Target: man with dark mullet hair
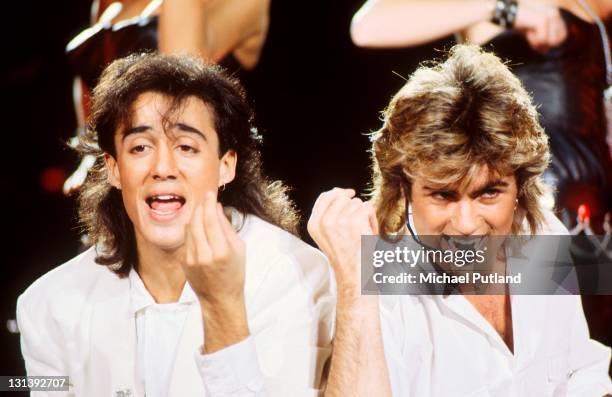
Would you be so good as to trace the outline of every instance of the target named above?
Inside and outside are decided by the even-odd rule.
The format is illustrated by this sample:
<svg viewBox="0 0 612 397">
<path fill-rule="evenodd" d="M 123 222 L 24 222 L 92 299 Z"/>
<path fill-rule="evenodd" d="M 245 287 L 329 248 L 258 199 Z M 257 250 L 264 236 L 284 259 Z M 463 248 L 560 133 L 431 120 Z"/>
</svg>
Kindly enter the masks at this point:
<svg viewBox="0 0 612 397">
<path fill-rule="evenodd" d="M 271 182 L 263 175 L 258 144 L 261 139 L 252 125 L 252 115 L 240 85 L 217 68 L 188 57 L 153 55 L 133 55 L 108 65 L 92 95 L 92 112 L 86 134 L 80 140 L 79 151 L 97 158 L 80 195 L 80 219 L 94 246 L 40 278 L 21 295 L 16 308 L 27 375 L 70 377 L 69 395 L 86 397 L 109 396 L 317 396 L 322 386 L 324 366 L 330 354 L 334 301 L 332 273 L 323 255 L 294 236 L 298 217 L 280 182 Z"/>
</svg>

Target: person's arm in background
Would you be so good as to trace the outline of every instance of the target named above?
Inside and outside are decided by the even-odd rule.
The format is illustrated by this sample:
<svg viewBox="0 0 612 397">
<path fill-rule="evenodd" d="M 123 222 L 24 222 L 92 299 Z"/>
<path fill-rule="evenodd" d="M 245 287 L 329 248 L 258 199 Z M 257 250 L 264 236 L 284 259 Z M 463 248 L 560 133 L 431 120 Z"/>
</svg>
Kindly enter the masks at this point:
<svg viewBox="0 0 612 397">
<path fill-rule="evenodd" d="M 161 52 L 170 53 L 187 53 L 196 54 L 213 62 L 218 62 L 230 53 L 234 54 L 243 67 L 250 69 L 256 65 L 266 36 L 269 22 L 269 0 L 165 0 L 161 5 L 159 28 L 159 48 Z"/>
<path fill-rule="evenodd" d="M 608 0 L 588 0 L 589 5 L 591 5 L 601 18 L 604 20 L 612 18 L 612 2 Z"/>
<path fill-rule="evenodd" d="M 501 28 L 489 22 L 492 17 L 496 0 L 368 0 L 353 17 L 351 28 L 351 36 L 354 43 L 362 47 L 407 47 L 423 44 L 475 27 L 500 30 Z M 514 28 L 523 33 L 533 48 L 543 52 L 562 43 L 568 34 L 557 7 L 544 0 L 536 1 L 519 1 Z"/>
<path fill-rule="evenodd" d="M 351 28 L 351 36 L 354 43 L 359 46 L 366 47 L 404 47 L 424 44 L 441 38 L 462 30 L 473 24 L 491 19 L 495 2 L 487 0 L 368 0 L 357 12 L 352 19 Z"/>
<path fill-rule="evenodd" d="M 378 231 L 375 212 L 372 206 L 354 197 L 355 191 L 351 189 L 336 189 L 319 195 L 308 224 L 309 233 L 329 260 L 335 273 L 337 286 L 336 326 L 330 370 L 325 397 L 346 396 L 391 396 L 388 371 L 385 359 L 381 328 L 378 296 L 361 296 L 360 267 L 361 235 L 375 235 Z"/>
<path fill-rule="evenodd" d="M 90 101 L 91 89 L 78 74 L 73 80 L 72 93 L 73 102 L 77 126 L 77 134 L 70 141 L 70 146 L 77 146 L 79 133 L 85 128 L 85 124 L 90 114 Z M 108 23 L 118 15 L 122 9 L 122 3 L 110 0 L 93 0 L 90 12 L 90 24 L 92 28 L 97 24 L 103 24 Z M 85 155 L 76 170 L 64 181 L 63 188 L 64 195 L 70 195 L 79 189 L 85 180 L 89 169 L 93 166 L 95 159 L 92 155 Z M 113 7 L 108 7 L 113 3 Z"/>
</svg>

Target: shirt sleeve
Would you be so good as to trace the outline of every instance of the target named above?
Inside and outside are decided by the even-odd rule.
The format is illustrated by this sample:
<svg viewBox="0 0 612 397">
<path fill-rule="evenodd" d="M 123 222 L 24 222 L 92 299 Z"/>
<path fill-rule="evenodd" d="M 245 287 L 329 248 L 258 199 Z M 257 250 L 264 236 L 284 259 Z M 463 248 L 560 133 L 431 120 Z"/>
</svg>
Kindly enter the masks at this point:
<svg viewBox="0 0 612 397">
<path fill-rule="evenodd" d="M 290 255 L 280 255 L 269 261 L 269 266 L 246 308 L 251 335 L 247 339 L 211 354 L 197 354 L 196 359 L 207 395 L 214 397 L 221 396 L 318 397 L 323 395 L 326 379 L 326 364 L 331 354 L 331 344 L 335 303 L 334 281 L 331 269 L 323 256 L 312 249 L 298 249 Z"/>
<path fill-rule="evenodd" d="M 573 296 L 574 300 L 574 311 L 573 322 L 571 326 L 571 339 L 570 344 L 569 367 L 568 396 L 603 396 L 607 394 L 612 394 L 612 385 L 608 373 L 608 369 L 610 362 L 610 348 L 590 338 L 587 324 L 582 307 L 580 296 Z"/>
<path fill-rule="evenodd" d="M 267 396 L 264 378 L 259 366 L 254 339 L 250 336 L 242 341 L 210 354 L 201 354 L 201 348 L 197 351 L 195 357 L 207 394 L 212 397 L 219 396 Z"/>
<path fill-rule="evenodd" d="M 330 268 L 322 254 L 316 254 L 313 249 L 299 249 L 292 252 L 292 256 L 281 256 L 270 268 L 259 288 L 260 309 L 253 317 L 253 324 L 260 324 L 250 329 L 257 344 L 260 367 L 265 376 L 266 388 L 270 397 L 318 397 L 323 395 L 327 378 L 328 360 L 331 355 L 331 344 L 335 314 L 335 283 Z"/>
<path fill-rule="evenodd" d="M 28 376 L 68 376 L 68 372 L 62 356 L 62 350 L 57 341 L 59 338 L 53 337 L 55 328 L 47 318 L 45 310 L 34 310 L 30 309 L 30 305 L 20 297 L 17 303 L 17 321 L 21 337 L 21 349 L 25 364 L 26 371 Z M 31 397 L 63 396 L 68 397 L 74 397 L 73 385 L 69 385 L 69 391 L 58 391 L 54 392 L 36 391 L 31 392 Z"/>
</svg>

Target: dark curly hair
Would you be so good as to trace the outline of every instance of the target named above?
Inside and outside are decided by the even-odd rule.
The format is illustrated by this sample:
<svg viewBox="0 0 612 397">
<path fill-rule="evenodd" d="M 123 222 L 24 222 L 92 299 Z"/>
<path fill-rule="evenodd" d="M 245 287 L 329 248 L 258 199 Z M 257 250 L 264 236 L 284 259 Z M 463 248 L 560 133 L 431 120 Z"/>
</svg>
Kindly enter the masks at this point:
<svg viewBox="0 0 612 397">
<path fill-rule="evenodd" d="M 121 277 L 126 276 L 138 260 L 133 225 L 124 208 L 121 192 L 107 182 L 107 171 L 104 159 L 105 153 L 115 157 L 114 135 L 121 125 L 129 125 L 132 105 L 138 96 L 146 92 L 155 92 L 171 97 L 170 111 L 176 110 L 189 97 L 194 96 L 203 101 L 213 113 L 215 129 L 219 137 L 219 158 L 229 150 L 234 150 L 238 158 L 235 178 L 219 195 L 219 201 L 225 206 L 232 206 L 243 215 L 253 214 L 292 233 L 297 234 L 298 215 L 293 204 L 287 197 L 287 188 L 279 181 L 272 182 L 263 174 L 259 148 L 261 137 L 252 125 L 253 117 L 242 87 L 236 80 L 228 76 L 219 66 L 206 64 L 199 60 L 188 56 L 174 56 L 154 54 L 135 54 L 113 61 L 103 72 L 98 84 L 93 91 L 91 102 L 91 115 L 76 150 L 82 155 L 94 155 L 96 160 L 79 194 L 79 220 L 98 250 L 96 262 L 108 266 Z"/>
</svg>

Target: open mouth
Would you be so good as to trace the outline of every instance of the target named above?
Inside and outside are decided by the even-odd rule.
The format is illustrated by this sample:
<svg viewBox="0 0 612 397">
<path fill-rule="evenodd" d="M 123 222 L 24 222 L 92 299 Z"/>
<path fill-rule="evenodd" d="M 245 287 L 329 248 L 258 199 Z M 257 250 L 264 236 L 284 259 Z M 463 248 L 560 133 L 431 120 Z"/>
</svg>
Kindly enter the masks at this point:
<svg viewBox="0 0 612 397">
<path fill-rule="evenodd" d="M 461 237 L 444 235 L 442 238 L 445 242 L 448 248 L 452 250 L 473 251 L 482 249 L 485 244 L 486 240 L 486 236 L 482 236 L 465 238 Z"/>
<path fill-rule="evenodd" d="M 151 209 L 153 214 L 159 217 L 165 218 L 170 217 L 178 213 L 185 203 L 185 198 L 179 195 L 173 194 L 162 194 L 158 195 L 152 195 L 146 198 L 146 202 Z"/>
</svg>

